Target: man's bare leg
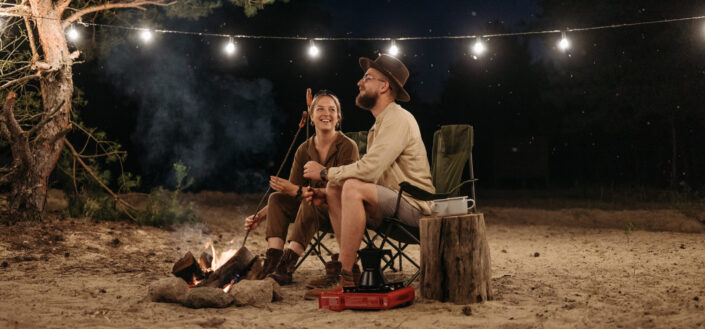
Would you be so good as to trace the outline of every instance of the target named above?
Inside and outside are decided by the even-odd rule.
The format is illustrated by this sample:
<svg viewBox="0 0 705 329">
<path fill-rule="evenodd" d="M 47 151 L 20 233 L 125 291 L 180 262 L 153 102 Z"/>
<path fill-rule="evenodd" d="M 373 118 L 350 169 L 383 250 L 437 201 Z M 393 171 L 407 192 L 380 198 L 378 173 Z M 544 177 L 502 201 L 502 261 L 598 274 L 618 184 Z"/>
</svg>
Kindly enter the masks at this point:
<svg viewBox="0 0 705 329">
<path fill-rule="evenodd" d="M 341 199 L 342 201 L 340 231 L 343 234 L 335 234 L 340 236 L 340 255 L 339 259 L 342 264 L 342 270 L 351 271 L 354 263 L 356 262 L 357 254 L 366 226 L 367 217 L 366 212 L 375 213 L 378 201 L 377 185 L 354 179 L 347 179 L 343 185 Z"/>
<path fill-rule="evenodd" d="M 342 187 L 329 184 L 326 188 L 326 201 L 329 207 L 329 217 L 332 226 L 339 248 L 341 244 L 341 203 Z"/>
</svg>

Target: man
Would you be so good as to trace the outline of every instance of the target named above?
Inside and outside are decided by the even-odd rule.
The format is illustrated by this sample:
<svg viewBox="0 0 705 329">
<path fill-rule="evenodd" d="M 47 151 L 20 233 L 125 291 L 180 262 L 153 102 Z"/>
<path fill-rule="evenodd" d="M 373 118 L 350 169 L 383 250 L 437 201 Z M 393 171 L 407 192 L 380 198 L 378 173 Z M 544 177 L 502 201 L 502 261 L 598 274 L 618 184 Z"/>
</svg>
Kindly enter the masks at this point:
<svg viewBox="0 0 705 329">
<path fill-rule="evenodd" d="M 344 286 L 354 286 L 352 271 L 367 223 L 374 227 L 380 224 L 383 218 L 393 215 L 400 183 L 406 181 L 429 192 L 435 193 L 425 148 L 415 117 L 394 101 L 409 101 L 410 97 L 403 87 L 410 73 L 401 61 L 389 55 L 382 55 L 373 61 L 363 57 L 358 61 L 365 74 L 358 82 L 359 93 L 356 99 L 356 106 L 370 111 L 375 118 L 375 123 L 368 133 L 367 153 L 358 161 L 348 165 L 333 167 L 327 170 L 319 164 L 310 160 L 304 167 L 304 177 L 314 180 L 328 181 L 326 189 L 311 189 L 303 196 L 316 205 L 327 202 L 332 225 L 340 246 L 341 278 L 339 289 Z M 430 214 L 429 203 L 404 195 L 398 212 L 399 219 L 409 225 L 418 226 L 420 217 Z M 306 294 L 307 298 L 316 298 L 324 290 L 315 288 Z"/>
</svg>

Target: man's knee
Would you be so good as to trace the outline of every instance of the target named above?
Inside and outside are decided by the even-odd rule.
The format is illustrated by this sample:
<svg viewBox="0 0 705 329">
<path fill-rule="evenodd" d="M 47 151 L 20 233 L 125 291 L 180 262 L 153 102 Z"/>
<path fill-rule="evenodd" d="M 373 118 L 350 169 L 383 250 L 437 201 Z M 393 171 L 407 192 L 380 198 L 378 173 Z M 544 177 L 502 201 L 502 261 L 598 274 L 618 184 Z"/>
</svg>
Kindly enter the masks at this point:
<svg viewBox="0 0 705 329">
<path fill-rule="evenodd" d="M 353 198 L 360 199 L 366 199 L 366 198 L 371 186 L 374 186 L 374 184 L 369 183 L 356 179 L 347 179 L 343 184 L 342 190 L 342 194 L 345 199 Z"/>
</svg>

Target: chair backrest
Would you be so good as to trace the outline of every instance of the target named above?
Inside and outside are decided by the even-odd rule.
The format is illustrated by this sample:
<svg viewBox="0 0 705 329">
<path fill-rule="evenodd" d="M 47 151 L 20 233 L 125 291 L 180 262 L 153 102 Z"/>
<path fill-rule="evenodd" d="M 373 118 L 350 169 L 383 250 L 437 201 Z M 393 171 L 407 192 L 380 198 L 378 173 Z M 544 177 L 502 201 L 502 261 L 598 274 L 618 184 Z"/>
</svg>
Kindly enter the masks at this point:
<svg viewBox="0 0 705 329">
<path fill-rule="evenodd" d="M 472 166 L 471 155 L 473 144 L 473 127 L 469 125 L 444 125 L 434 133 L 433 144 L 431 173 L 433 178 L 433 183 L 436 189 L 436 193 L 447 193 L 461 182 L 463 171 L 466 165 Z M 470 179 L 474 179 L 474 174 L 470 166 Z M 453 195 L 457 195 L 460 191 L 456 191 Z"/>
<path fill-rule="evenodd" d="M 350 132 L 344 133 L 345 135 L 354 141 L 357 145 L 359 153 L 359 157 L 362 158 L 363 155 L 366 154 L 367 148 L 367 143 L 368 131 L 359 131 L 355 132 Z"/>
</svg>

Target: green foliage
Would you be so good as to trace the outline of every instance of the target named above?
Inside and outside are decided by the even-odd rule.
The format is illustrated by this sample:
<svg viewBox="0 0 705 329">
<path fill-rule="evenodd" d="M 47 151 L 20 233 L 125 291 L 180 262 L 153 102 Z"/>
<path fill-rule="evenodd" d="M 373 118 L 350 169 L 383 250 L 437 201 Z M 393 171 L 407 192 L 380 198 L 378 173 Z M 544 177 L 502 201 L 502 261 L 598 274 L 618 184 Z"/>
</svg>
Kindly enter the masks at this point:
<svg viewBox="0 0 705 329">
<path fill-rule="evenodd" d="M 179 223 L 200 221 L 194 210 L 193 202 L 189 202 L 186 206 L 181 204 L 180 195 L 182 191 L 193 184 L 193 177 L 187 179 L 188 173 L 188 167 L 180 162 L 173 164 L 176 181 L 176 187 L 175 191 L 169 191 L 159 187 L 152 191 L 149 196 L 146 209 L 138 214 L 137 219 L 139 224 L 161 227 Z"/>
<path fill-rule="evenodd" d="M 634 226 L 632 222 L 630 220 L 625 226 L 624 233 L 627 239 L 627 242 L 630 242 L 630 236 L 634 228 Z"/>
</svg>

